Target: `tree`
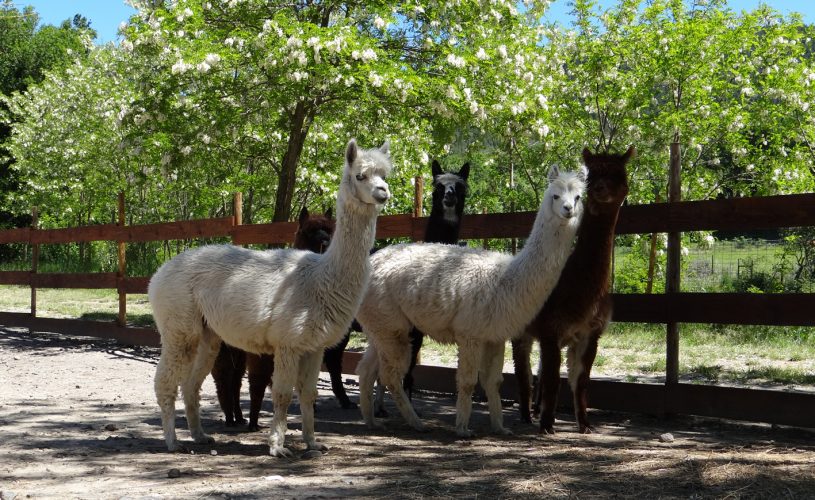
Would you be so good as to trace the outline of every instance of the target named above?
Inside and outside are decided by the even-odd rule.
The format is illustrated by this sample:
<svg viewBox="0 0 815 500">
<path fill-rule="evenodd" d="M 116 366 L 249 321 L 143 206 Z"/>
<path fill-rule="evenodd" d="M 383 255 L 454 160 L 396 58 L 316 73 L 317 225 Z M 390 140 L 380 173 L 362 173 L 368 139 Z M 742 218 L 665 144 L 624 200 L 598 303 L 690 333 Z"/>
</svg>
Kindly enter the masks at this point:
<svg viewBox="0 0 815 500">
<path fill-rule="evenodd" d="M 4 96 L 8 96 L 15 92 L 22 92 L 32 85 L 42 80 L 48 70 L 63 68 L 79 54 L 84 53 L 87 41 L 92 32 L 88 31 L 89 23 L 80 24 L 81 16 L 75 18 L 76 24 L 72 25 L 66 21 L 61 27 L 48 26 L 38 27 L 39 17 L 31 6 L 20 11 L 10 1 L 6 0 L 0 6 L 0 31 L 3 35 L 0 39 L 0 93 Z M 8 108 L 3 99 L 0 99 L 0 206 L 9 206 L 8 196 L 19 189 L 20 181 L 12 167 L 15 159 L 10 153 L 7 144 L 10 137 L 13 123 L 2 119 L 7 114 Z M 13 212 L 6 210 L 0 210 L 0 226 L 16 226 L 28 224 L 27 212 Z"/>
</svg>

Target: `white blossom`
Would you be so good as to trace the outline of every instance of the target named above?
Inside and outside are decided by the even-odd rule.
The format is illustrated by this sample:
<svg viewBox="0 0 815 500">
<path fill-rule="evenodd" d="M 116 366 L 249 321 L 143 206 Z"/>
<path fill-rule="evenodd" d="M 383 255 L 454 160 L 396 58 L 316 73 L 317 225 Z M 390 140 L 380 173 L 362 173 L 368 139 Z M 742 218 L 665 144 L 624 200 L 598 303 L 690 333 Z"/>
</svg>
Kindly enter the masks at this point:
<svg viewBox="0 0 815 500">
<path fill-rule="evenodd" d="M 369 81 L 372 86 L 377 88 L 382 86 L 384 82 L 384 80 L 382 76 L 373 71 L 372 70 L 369 74 Z"/>
<path fill-rule="evenodd" d="M 447 62 L 451 65 L 457 68 L 463 68 L 466 64 L 466 63 L 463 57 L 457 56 L 454 54 L 449 54 L 447 57 Z"/>
<path fill-rule="evenodd" d="M 480 47 L 477 52 L 476 54 L 476 58 L 480 60 L 485 60 L 489 57 L 483 47 Z"/>
<path fill-rule="evenodd" d="M 382 30 L 386 25 L 386 23 L 381 17 L 377 16 L 374 21 L 374 25 L 377 29 Z"/>
</svg>

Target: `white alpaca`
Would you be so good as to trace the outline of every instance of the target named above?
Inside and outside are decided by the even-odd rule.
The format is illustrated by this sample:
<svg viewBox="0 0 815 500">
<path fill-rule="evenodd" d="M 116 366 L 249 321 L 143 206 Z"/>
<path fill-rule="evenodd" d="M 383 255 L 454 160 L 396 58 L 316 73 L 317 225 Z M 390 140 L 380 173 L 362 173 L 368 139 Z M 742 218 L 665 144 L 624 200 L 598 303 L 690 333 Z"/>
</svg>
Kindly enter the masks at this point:
<svg viewBox="0 0 815 500">
<path fill-rule="evenodd" d="M 457 375 L 457 408 L 456 431 L 459 436 L 472 436 L 468 426 L 472 406 L 471 395 L 479 375 L 488 400 L 492 431 L 505 434 L 499 391 L 502 375 L 504 346 L 507 340 L 519 335 L 540 309 L 555 286 L 571 248 L 580 217 L 580 195 L 584 189 L 585 172 L 560 172 L 554 166 L 549 174 L 549 184 L 524 249 L 516 256 L 477 249 L 430 243 L 394 245 L 381 250 L 371 256 L 372 274 L 368 288 L 356 317 L 368 337 L 368 347 L 357 369 L 360 379 L 360 408 L 367 424 L 374 427 L 373 384 L 378 374 L 406 421 L 417 430 L 424 429 L 402 388 L 402 378 L 408 366 L 411 351 L 408 334 L 414 326 L 437 341 L 457 344 L 459 352 Z"/>
<path fill-rule="evenodd" d="M 345 165 L 337 197 L 337 223 L 331 244 L 324 254 L 292 249 L 256 251 L 228 245 L 207 246 L 182 253 L 163 265 L 150 280 L 148 294 L 163 347 L 154 382 L 167 447 L 171 452 L 178 448 L 175 427 L 175 402 L 179 384 L 182 390 L 188 426 L 195 443 L 213 442 L 202 430 L 199 405 L 201 384 L 212 367 L 221 341 L 252 353 L 274 353 L 275 359 L 272 392 L 274 413 L 269 439 L 271 456 L 289 456 L 293 453 L 284 446 L 288 410 L 294 388 L 298 391 L 302 420 L 303 438 L 309 450 L 327 450 L 314 436 L 314 410 L 320 366 L 325 347 L 336 344 L 346 333 L 360 302 L 370 276 L 369 251 L 374 242 L 376 218 L 382 206 L 391 196 L 384 178 L 391 168 L 387 141 L 380 149 L 360 150 L 353 138 L 346 147 Z"/>
</svg>

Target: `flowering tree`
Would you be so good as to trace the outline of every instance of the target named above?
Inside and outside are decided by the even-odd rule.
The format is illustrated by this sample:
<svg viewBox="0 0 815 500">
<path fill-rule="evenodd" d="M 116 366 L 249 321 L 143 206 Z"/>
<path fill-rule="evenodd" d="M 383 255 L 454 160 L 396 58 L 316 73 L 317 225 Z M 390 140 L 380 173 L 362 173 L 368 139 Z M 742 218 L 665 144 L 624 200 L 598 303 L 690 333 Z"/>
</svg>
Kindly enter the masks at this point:
<svg viewBox="0 0 815 500">
<path fill-rule="evenodd" d="M 126 31 L 124 47 L 149 70 L 139 73 L 139 85 L 146 90 L 125 117 L 131 148 L 157 137 L 167 140 L 160 162 L 167 180 L 180 179 L 185 169 L 202 169 L 221 186 L 233 186 L 247 191 L 247 215 L 270 208 L 262 204 L 273 198 L 272 220 L 288 220 L 298 190 L 326 191 L 337 182 L 339 149 L 351 135 L 370 145 L 391 138 L 398 168 L 412 175 L 425 168 L 430 156 L 440 153 L 461 123 L 487 122 L 495 103 L 530 101 L 524 79 L 529 63 L 521 54 L 534 50 L 537 17 L 542 14 L 545 2 L 528 2 L 521 13 L 513 2 L 492 2 L 489 9 L 481 9 L 481 2 L 419 2 L 298 3 L 257 1 L 229 2 L 178 1 L 169 6 L 144 3 Z M 401 203 L 410 200 L 408 183 L 396 182 Z M 277 180 L 273 193 L 263 184 L 271 177 Z"/>
</svg>

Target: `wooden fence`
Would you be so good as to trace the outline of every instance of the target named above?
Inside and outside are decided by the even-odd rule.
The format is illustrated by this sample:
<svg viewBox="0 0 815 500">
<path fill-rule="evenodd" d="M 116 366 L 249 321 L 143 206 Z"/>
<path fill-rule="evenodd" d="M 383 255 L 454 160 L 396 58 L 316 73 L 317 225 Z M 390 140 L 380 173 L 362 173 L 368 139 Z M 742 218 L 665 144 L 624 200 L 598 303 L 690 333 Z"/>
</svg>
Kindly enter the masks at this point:
<svg viewBox="0 0 815 500">
<path fill-rule="evenodd" d="M 61 333 L 112 338 L 127 344 L 158 346 L 158 335 L 153 329 L 129 327 L 125 324 L 126 294 L 146 293 L 149 276 L 131 277 L 125 274 L 125 245 L 129 243 L 211 237 L 230 237 L 234 244 L 271 244 L 292 243 L 297 223 L 283 223 L 240 225 L 240 217 L 234 217 L 132 226 L 124 225 L 124 197 L 119 195 L 119 224 L 43 230 L 33 227 L 0 231 L 0 244 L 23 243 L 31 245 L 33 258 L 31 271 L 0 271 L 0 284 L 31 286 L 31 313 L 0 312 L 0 324 Z M 815 394 L 684 384 L 678 382 L 678 324 L 685 323 L 815 326 L 815 294 L 679 293 L 678 281 L 663 294 L 615 294 L 613 321 L 666 324 L 666 382 L 662 384 L 627 383 L 604 380 L 591 380 L 590 406 L 595 408 L 656 414 L 689 414 L 810 427 L 815 427 Z M 661 203 L 622 207 L 616 234 L 678 233 L 701 230 L 733 230 L 744 231 L 785 227 L 815 226 L 815 194 L 792 195 L 707 201 Z M 66 319 L 40 318 L 36 315 L 36 288 L 113 288 L 119 292 L 119 314 L 117 323 Z M 118 244 L 119 267 L 117 273 L 63 274 L 45 274 L 36 272 L 40 244 L 85 242 L 112 241 Z M 522 238 L 527 236 L 535 216 L 534 212 L 499 214 L 465 215 L 461 230 L 461 239 Z M 417 207 L 413 214 L 382 216 L 377 220 L 377 238 L 407 237 L 418 241 L 424 233 L 427 218 L 421 217 L 420 194 L 417 190 Z M 455 392 L 455 370 L 442 367 L 420 366 L 415 373 L 417 387 L 442 392 Z M 516 397 L 514 375 L 506 374 L 502 393 L 509 398 Z M 345 371 L 352 374 L 359 356 L 355 353 L 346 353 Z M 668 248 L 669 264 L 678 270 L 679 248 Z M 569 404 L 568 387 L 564 379 L 562 402 Z M 234 213 L 241 214 L 240 196 L 236 196 Z M 669 247 L 678 245 L 679 238 L 669 238 Z"/>
</svg>

